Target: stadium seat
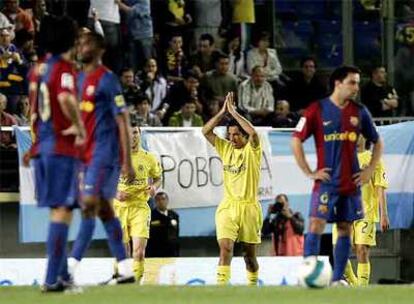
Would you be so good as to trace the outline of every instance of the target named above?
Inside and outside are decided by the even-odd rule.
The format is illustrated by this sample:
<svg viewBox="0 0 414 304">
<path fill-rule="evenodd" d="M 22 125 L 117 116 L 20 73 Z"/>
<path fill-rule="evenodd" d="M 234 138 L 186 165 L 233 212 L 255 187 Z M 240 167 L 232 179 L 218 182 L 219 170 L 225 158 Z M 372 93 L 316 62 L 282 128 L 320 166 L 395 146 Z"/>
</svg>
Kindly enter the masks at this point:
<svg viewBox="0 0 414 304">
<path fill-rule="evenodd" d="M 362 22 L 356 22 L 354 25 L 355 30 L 354 33 L 354 46 L 355 54 L 356 58 L 363 59 L 367 59 L 375 57 L 380 56 L 381 52 L 381 26 L 379 22 L 371 22 L 366 21 Z"/>
</svg>

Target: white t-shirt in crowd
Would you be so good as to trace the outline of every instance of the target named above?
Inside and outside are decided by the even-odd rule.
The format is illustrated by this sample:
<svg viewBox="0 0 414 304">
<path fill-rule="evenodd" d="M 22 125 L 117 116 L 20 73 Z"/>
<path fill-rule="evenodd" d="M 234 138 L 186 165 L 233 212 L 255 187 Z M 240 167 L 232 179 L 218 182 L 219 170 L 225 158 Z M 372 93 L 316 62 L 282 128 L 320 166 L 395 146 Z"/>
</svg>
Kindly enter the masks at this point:
<svg viewBox="0 0 414 304">
<path fill-rule="evenodd" d="M 116 4 L 114 0 L 91 0 L 90 2 L 89 17 L 93 17 L 91 12 L 93 8 L 95 8 L 98 14 L 98 18 L 101 20 L 110 22 L 118 24 L 120 23 L 120 14 L 118 5 Z"/>
</svg>

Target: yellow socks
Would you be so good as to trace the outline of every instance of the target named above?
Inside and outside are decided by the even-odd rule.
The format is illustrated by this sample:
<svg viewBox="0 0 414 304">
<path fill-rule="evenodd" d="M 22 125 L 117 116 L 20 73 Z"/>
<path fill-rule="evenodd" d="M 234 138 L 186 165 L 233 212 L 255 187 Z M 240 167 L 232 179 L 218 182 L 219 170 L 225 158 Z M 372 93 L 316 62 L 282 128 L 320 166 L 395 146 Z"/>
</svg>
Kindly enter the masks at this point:
<svg viewBox="0 0 414 304">
<path fill-rule="evenodd" d="M 350 261 L 351 260 L 348 260 L 345 268 L 344 275 L 344 276 L 346 280 L 351 286 L 355 286 L 358 285 L 358 280 L 353 271 L 352 265 Z"/>
<path fill-rule="evenodd" d="M 246 270 L 247 276 L 247 285 L 252 286 L 256 286 L 258 282 L 259 271 L 253 272 L 249 272 L 251 271 Z"/>
<path fill-rule="evenodd" d="M 358 279 L 358 286 L 366 286 L 369 284 L 370 274 L 370 263 L 358 263 L 357 273 Z"/>
<path fill-rule="evenodd" d="M 226 285 L 229 283 L 231 275 L 231 272 L 230 265 L 219 265 L 217 268 L 217 285 Z"/>
<path fill-rule="evenodd" d="M 137 283 L 141 283 L 140 282 L 143 276 L 144 272 L 144 260 L 140 261 L 133 260 L 133 271 L 135 275 L 135 280 L 136 278 Z"/>
</svg>

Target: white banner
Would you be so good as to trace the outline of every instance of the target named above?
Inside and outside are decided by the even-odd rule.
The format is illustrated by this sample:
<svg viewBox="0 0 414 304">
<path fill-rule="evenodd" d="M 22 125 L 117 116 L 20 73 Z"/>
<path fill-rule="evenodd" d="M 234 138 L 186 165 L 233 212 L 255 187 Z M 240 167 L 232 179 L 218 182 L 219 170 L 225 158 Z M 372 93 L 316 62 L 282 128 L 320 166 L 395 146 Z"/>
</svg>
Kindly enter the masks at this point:
<svg viewBox="0 0 414 304">
<path fill-rule="evenodd" d="M 163 188 L 170 196 L 171 208 L 183 208 L 213 206 L 218 205 L 222 198 L 223 194 L 223 189 L 222 166 L 221 161 L 214 149 L 203 136 L 200 129 L 189 130 L 191 131 L 177 132 L 150 132 L 146 134 L 146 141 L 149 150 L 157 155 L 163 169 Z M 267 131 L 261 131 L 260 134 L 263 150 L 261 170 L 261 178 L 259 186 L 259 199 L 264 199 L 273 198 L 273 193 L 271 159 L 271 149 Z"/>
<path fill-rule="evenodd" d="M 143 284 L 148 285 L 158 284 L 165 285 L 216 285 L 216 269 L 218 262 L 218 258 L 149 258 L 145 260 L 145 270 Z M 46 260 L 38 258 L 36 259 L 0 259 L 0 286 L 29 285 L 39 285 L 43 283 L 45 274 Z M 303 261 L 303 257 L 258 257 L 259 269 L 259 285 L 297 285 L 298 280 L 297 276 L 299 267 Z M 114 259 L 109 258 L 84 258 L 75 274 L 75 283 L 81 285 L 95 285 L 105 281 L 112 276 Z M 231 285 L 246 285 L 246 276 L 245 263 L 243 257 L 236 257 L 232 259 L 231 270 Z M 320 259 L 329 262 L 327 256 L 321 256 Z"/>
</svg>

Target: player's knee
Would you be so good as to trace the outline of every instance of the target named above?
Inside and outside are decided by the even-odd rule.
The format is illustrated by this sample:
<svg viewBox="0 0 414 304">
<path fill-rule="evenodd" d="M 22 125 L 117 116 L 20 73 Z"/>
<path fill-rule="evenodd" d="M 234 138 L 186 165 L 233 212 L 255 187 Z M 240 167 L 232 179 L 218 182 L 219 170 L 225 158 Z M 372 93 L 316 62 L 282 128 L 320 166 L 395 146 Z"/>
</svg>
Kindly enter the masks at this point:
<svg viewBox="0 0 414 304">
<path fill-rule="evenodd" d="M 343 236 L 350 236 L 351 234 L 351 223 L 345 222 L 338 222 L 337 225 L 338 236 L 342 237 Z"/>
<path fill-rule="evenodd" d="M 229 244 L 225 243 L 221 244 L 220 245 L 220 249 L 221 255 L 227 256 L 231 256 L 233 252 L 233 246 Z"/>
<path fill-rule="evenodd" d="M 364 263 L 368 262 L 369 258 L 369 247 L 365 245 L 360 245 L 362 246 L 357 246 L 357 256 L 359 261 Z"/>
<path fill-rule="evenodd" d="M 258 265 L 256 257 L 252 256 L 248 256 L 246 255 L 245 254 L 244 259 L 246 266 L 246 268 L 254 272 L 258 270 Z"/>
</svg>

